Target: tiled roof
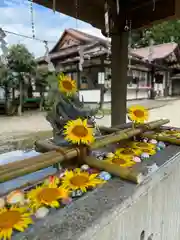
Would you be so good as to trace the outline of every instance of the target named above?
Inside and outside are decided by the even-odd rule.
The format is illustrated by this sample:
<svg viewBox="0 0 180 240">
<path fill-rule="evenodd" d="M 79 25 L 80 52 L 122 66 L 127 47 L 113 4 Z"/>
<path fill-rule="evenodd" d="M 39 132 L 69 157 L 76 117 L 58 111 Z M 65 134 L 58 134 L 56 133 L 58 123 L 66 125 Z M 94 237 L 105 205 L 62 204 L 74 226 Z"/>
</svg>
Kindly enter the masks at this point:
<svg viewBox="0 0 180 240">
<path fill-rule="evenodd" d="M 107 41 L 107 39 L 102 37 L 103 38 L 99 37 L 95 36 L 96 35 L 86 33 L 72 28 L 66 30 L 68 31 L 68 32 L 76 36 L 78 37 L 76 38 L 84 38 L 84 40 L 91 41 L 98 41 L 106 43 Z"/>
<path fill-rule="evenodd" d="M 172 53 L 178 46 L 178 44 L 176 43 L 166 43 L 158 45 L 153 45 L 151 49 L 150 48 L 150 47 L 141 48 L 132 50 L 132 53 L 134 53 L 138 55 L 142 58 L 146 60 L 150 57 L 150 53 L 152 50 L 152 60 L 161 59 L 162 59 L 166 57 Z"/>
<path fill-rule="evenodd" d="M 86 44 L 94 42 L 99 42 L 103 44 L 108 44 L 108 40 L 104 38 L 102 38 L 89 34 L 86 33 L 72 28 L 68 28 L 70 29 L 66 29 L 63 34 L 62 34 L 60 38 L 53 48 L 51 49 L 50 53 L 52 53 L 57 46 L 61 41 L 65 35 L 65 34 L 69 34 L 75 36 L 73 37 L 79 40 L 82 41 Z"/>
</svg>

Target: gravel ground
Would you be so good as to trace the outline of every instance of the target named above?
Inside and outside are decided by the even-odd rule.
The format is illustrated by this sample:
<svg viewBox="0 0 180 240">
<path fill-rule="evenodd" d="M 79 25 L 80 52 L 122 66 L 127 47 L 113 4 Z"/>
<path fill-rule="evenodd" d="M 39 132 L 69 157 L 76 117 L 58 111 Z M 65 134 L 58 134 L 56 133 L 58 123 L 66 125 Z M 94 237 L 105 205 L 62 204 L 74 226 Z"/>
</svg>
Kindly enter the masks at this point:
<svg viewBox="0 0 180 240">
<path fill-rule="evenodd" d="M 16 138 L 22 135 L 40 131 L 46 131 L 51 130 L 50 124 L 46 121 L 45 117 L 45 113 L 39 112 L 30 112 L 20 117 L 17 116 L 11 117 L 0 116 L 0 141 L 5 140 L 9 140 L 9 142 L 12 138 Z M 179 108 L 180 104 L 180 100 L 174 99 L 163 99 L 159 100 L 150 100 L 130 101 L 126 104 L 129 105 L 140 104 L 152 110 L 150 112 L 150 120 L 153 120 L 161 118 L 169 118 L 171 121 L 171 125 L 175 126 L 180 127 L 180 113 Z M 110 116 L 106 115 L 103 119 L 98 119 L 97 122 L 100 125 L 110 126 Z"/>
</svg>

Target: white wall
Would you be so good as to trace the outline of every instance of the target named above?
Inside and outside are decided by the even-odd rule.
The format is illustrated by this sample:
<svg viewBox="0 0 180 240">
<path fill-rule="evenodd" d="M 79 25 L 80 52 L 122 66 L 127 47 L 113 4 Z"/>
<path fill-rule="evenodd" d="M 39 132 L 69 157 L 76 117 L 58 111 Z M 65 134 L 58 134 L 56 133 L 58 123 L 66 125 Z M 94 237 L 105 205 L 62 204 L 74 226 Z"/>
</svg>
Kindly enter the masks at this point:
<svg viewBox="0 0 180 240">
<path fill-rule="evenodd" d="M 86 102 L 91 103 L 95 103 L 100 102 L 100 90 L 98 89 L 95 90 L 80 90 L 79 92 L 80 96 L 80 100 L 81 99 L 83 95 L 83 97 L 85 104 Z M 149 98 L 149 88 L 140 88 L 138 92 L 137 93 L 135 88 L 129 88 L 127 91 L 127 100 L 141 99 L 145 99 Z M 104 95 L 104 103 L 111 102 L 111 93 L 109 89 Z"/>
<path fill-rule="evenodd" d="M 0 87 L 0 99 L 4 99 L 5 96 L 4 89 Z"/>
</svg>

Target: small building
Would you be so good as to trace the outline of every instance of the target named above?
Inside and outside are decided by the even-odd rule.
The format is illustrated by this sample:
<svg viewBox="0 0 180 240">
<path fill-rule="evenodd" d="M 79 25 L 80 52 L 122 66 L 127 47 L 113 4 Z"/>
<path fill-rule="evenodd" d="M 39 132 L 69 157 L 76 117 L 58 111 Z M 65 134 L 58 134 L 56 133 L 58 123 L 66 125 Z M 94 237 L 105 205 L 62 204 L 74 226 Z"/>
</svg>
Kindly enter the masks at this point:
<svg viewBox="0 0 180 240">
<path fill-rule="evenodd" d="M 82 95 L 85 103 L 96 103 L 100 101 L 101 95 L 101 91 L 105 89 L 104 100 L 105 103 L 111 103 L 111 70 L 110 66 L 111 60 L 110 43 L 107 39 L 98 37 L 73 29 L 66 29 L 49 54 L 51 60 L 57 72 L 63 72 L 71 75 L 72 78 L 77 81 L 78 88 L 81 96 Z M 169 70 L 168 65 L 176 52 L 176 48 L 174 43 L 169 43 L 171 44 L 153 46 L 153 48 L 144 48 L 132 50 L 129 55 L 129 61 L 127 83 L 127 99 L 141 99 L 150 97 L 150 90 L 153 84 L 152 77 L 152 68 L 155 72 L 153 79 L 157 79 L 154 86 L 156 90 L 160 92 L 158 96 L 162 96 L 165 94 L 165 90 L 170 83 L 169 80 Z M 44 57 L 37 59 L 39 65 L 47 64 Z M 148 63 L 150 59 L 152 63 Z"/>
<path fill-rule="evenodd" d="M 174 89 L 175 87 L 180 88 L 180 84 L 176 86 L 176 81 L 172 82 L 173 76 L 180 71 L 180 45 L 176 43 L 172 42 L 171 43 L 167 43 L 156 45 L 150 47 L 140 48 L 132 51 L 136 54 L 146 61 L 150 58 L 150 59 L 153 64 L 157 64 L 165 67 L 168 71 L 156 70 L 155 79 L 154 89 L 156 90 L 158 96 L 164 96 L 171 95 L 173 94 L 172 90 L 172 86 Z M 180 90 L 175 89 L 179 92 L 180 92 Z"/>
</svg>

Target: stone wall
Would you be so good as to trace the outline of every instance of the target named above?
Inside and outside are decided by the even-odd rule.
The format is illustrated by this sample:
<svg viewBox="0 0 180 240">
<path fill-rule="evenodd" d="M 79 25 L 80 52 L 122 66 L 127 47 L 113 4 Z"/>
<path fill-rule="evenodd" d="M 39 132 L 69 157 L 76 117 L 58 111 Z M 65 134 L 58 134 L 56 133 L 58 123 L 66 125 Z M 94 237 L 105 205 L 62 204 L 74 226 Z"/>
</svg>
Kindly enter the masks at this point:
<svg viewBox="0 0 180 240">
<path fill-rule="evenodd" d="M 84 197 L 76 201 L 71 205 L 59 211 L 54 211 L 45 221 L 41 221 L 30 229 L 25 233 L 16 235 L 13 240 L 69 240 L 180 240 L 180 189 L 179 185 L 180 179 L 180 147 L 176 146 L 170 146 L 152 157 L 152 161 L 156 162 L 160 169 L 150 176 L 141 184 L 137 185 L 121 180 L 117 178 L 110 181 L 94 191 L 89 193 Z"/>
</svg>

